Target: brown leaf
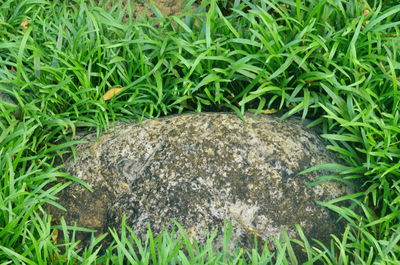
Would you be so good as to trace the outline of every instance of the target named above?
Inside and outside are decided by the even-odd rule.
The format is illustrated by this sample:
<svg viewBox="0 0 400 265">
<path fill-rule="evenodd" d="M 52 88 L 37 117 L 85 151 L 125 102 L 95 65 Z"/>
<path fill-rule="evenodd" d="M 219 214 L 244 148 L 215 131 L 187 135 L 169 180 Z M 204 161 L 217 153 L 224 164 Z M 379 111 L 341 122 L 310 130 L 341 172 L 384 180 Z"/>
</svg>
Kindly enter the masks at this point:
<svg viewBox="0 0 400 265">
<path fill-rule="evenodd" d="M 20 25 L 23 29 L 22 31 L 24 32 L 29 28 L 27 27 L 30 21 L 29 18 L 24 18 Z"/>
<path fill-rule="evenodd" d="M 110 100 L 112 98 L 122 90 L 126 87 L 115 88 L 117 87 L 109 89 L 103 96 L 103 99 L 106 100 Z"/>
</svg>

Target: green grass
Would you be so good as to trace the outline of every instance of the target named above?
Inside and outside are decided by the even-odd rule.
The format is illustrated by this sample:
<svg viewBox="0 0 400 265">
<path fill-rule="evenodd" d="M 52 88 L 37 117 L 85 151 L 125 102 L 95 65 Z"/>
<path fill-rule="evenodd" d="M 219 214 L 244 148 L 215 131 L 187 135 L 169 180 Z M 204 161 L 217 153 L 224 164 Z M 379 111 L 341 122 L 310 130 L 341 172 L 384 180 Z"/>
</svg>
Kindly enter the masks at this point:
<svg viewBox="0 0 400 265">
<path fill-rule="evenodd" d="M 121 264 L 125 262 L 136 264 L 294 264 L 298 262 L 292 251 L 292 245 L 299 244 L 306 249 L 310 264 L 317 260 L 324 264 L 400 264 L 400 259 L 400 55 L 400 6 L 393 1 L 311 0 L 204 1 L 193 13 L 184 12 L 181 17 L 165 18 L 161 16 L 138 22 L 133 20 L 132 0 L 123 11 L 118 3 L 106 10 L 107 2 L 44 0 L 0 0 L 0 95 L 8 95 L 15 102 L 0 100 L 0 264 Z M 282 111 L 284 118 L 295 114 L 315 120 L 311 125 L 320 125 L 331 149 L 347 162 L 346 168 L 337 167 L 336 175 L 323 179 L 336 178 L 346 181 L 356 179 L 362 183 L 359 193 L 320 204 L 339 213 L 347 222 L 345 233 L 338 237 L 332 236 L 331 245 L 312 244 L 312 239 L 285 241 L 285 234 L 276 242 L 277 252 L 271 252 L 265 247 L 259 252 L 236 249 L 233 253 L 213 251 L 212 236 L 204 247 L 192 242 L 183 234 L 176 239 L 168 232 L 153 237 L 149 231 L 147 242 L 140 242 L 128 228 L 122 224 L 122 233 L 110 232 L 114 240 L 108 248 L 99 249 L 102 238 L 94 239 L 88 249 L 79 249 L 73 233 L 79 228 L 65 226 L 54 227 L 42 207 L 46 202 L 57 205 L 56 194 L 70 183 L 60 179 L 78 180 L 61 172 L 54 165 L 56 158 L 73 151 L 74 137 L 79 131 L 96 131 L 99 135 L 115 120 L 126 121 L 193 111 L 233 111 L 241 116 L 245 111 L 262 113 L 272 109 Z M 114 87 L 124 87 L 122 92 L 107 102 L 102 99 L 103 93 Z M 65 243 L 53 241 L 56 231 L 65 235 Z M 345 208 L 338 205 L 345 200 L 351 202 L 351 207 Z M 27 17 L 29 21 L 25 28 L 20 25 Z"/>
</svg>

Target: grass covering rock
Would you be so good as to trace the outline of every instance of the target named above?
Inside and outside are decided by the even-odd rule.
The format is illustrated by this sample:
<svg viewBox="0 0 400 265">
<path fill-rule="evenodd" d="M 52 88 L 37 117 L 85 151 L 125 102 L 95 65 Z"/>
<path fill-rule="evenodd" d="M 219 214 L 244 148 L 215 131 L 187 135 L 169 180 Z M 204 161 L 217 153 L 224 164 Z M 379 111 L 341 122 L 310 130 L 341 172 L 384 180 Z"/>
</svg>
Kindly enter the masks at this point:
<svg viewBox="0 0 400 265">
<path fill-rule="evenodd" d="M 0 101 L 0 228 L 0 259 L 5 262 L 20 264 L 106 264 L 139 261 L 161 264 L 172 263 L 186 264 L 195 263 L 234 264 L 297 263 L 289 243 L 304 246 L 310 261 L 319 261 L 325 264 L 399 264 L 400 218 L 399 110 L 400 92 L 399 84 L 400 6 L 390 1 L 327 0 L 291 1 L 264 0 L 254 1 L 234 1 L 230 12 L 222 12 L 228 1 L 203 1 L 191 15 L 176 17 L 157 17 L 139 22 L 134 21 L 132 7 L 107 9 L 107 1 L 1 0 L 0 5 L 0 90 L 18 104 Z M 115 241 L 101 256 L 97 247 L 102 238 L 94 239 L 88 249 L 80 249 L 74 236 L 67 236 L 62 244 L 56 243 L 57 234 L 82 229 L 66 226 L 54 226 L 42 207 L 46 203 L 57 205 L 56 194 L 70 183 L 61 180 L 78 180 L 61 172 L 53 166 L 56 159 L 73 150 L 75 134 L 93 130 L 98 136 L 114 121 L 126 121 L 186 112 L 228 111 L 242 115 L 246 111 L 257 113 L 282 112 L 284 118 L 295 115 L 315 120 L 311 125 L 321 125 L 323 137 L 329 141 L 327 148 L 334 151 L 348 163 L 348 169 L 337 171 L 335 178 L 361 180 L 361 192 L 322 204 L 340 215 L 348 224 L 342 236 L 333 236 L 331 244 L 311 248 L 307 238 L 290 242 L 283 233 L 277 253 L 237 250 L 233 253 L 211 251 L 209 243 L 201 247 L 183 238 L 176 241 L 165 234 L 155 238 L 149 231 L 147 243 L 141 245 L 124 225 L 121 234 L 110 231 Z M 125 88 L 106 102 L 102 97 L 110 88 Z M 352 205 L 346 208 L 336 205 L 342 200 Z M 357 206 L 362 209 L 361 213 L 353 210 Z M 14 115 L 18 108 L 21 116 Z M 53 188 L 45 189 L 51 182 Z"/>
</svg>

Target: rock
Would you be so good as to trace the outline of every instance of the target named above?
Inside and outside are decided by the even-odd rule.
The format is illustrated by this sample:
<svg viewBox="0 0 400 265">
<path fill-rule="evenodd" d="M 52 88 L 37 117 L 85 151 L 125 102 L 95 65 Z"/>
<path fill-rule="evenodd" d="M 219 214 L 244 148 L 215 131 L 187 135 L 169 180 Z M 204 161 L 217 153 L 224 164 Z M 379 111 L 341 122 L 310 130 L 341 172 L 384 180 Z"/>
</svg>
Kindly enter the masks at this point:
<svg viewBox="0 0 400 265">
<path fill-rule="evenodd" d="M 157 1 L 153 1 L 153 2 L 164 16 L 175 16 L 179 14 L 182 10 L 184 6 L 184 0 L 155 0 Z M 145 14 L 148 16 L 153 16 L 154 14 L 150 7 L 149 2 L 148 4 L 149 1 L 145 0 L 147 1 L 142 1 L 134 5 L 135 9 L 136 13 L 137 11 L 138 16 Z"/>
<path fill-rule="evenodd" d="M 333 153 L 325 149 L 325 144 L 313 130 L 305 129 L 300 120 L 293 118 L 283 121 L 271 115 L 245 116 L 244 122 L 233 114 L 221 113 L 203 113 L 178 115 L 144 121 L 140 124 L 119 124 L 111 131 L 97 140 L 77 147 L 77 161 L 67 160 L 65 171 L 87 182 L 94 189 L 92 193 L 77 184 L 73 184 L 61 193 L 60 203 L 69 210 L 64 212 L 50 207 L 50 211 L 57 218 L 64 214 L 68 224 L 76 221 L 78 225 L 106 232 L 108 227 L 119 227 L 124 214 L 127 218 L 127 222 L 140 236 L 144 236 L 149 223 L 155 234 L 171 226 L 171 217 L 181 223 L 192 237 L 204 243 L 206 231 L 223 227 L 224 219 L 233 224 L 233 240 L 237 240 L 240 246 L 250 247 L 254 239 L 253 231 L 258 233 L 263 241 L 278 236 L 283 228 L 292 237 L 296 236 L 294 225 L 299 223 L 307 236 L 327 242 L 329 235 L 340 233 L 342 226 L 336 223 L 337 215 L 317 205 L 315 201 L 326 201 L 347 194 L 350 189 L 342 183 L 330 182 L 314 187 L 304 185 L 313 181 L 322 172 L 314 172 L 303 175 L 297 175 L 300 171 L 322 163 L 339 163 Z M 88 135 L 86 139 L 95 137 Z"/>
<path fill-rule="evenodd" d="M 20 118 L 22 114 L 21 110 L 18 106 L 18 103 L 7 93 L 4 91 L 8 91 L 10 88 L 4 84 L 0 84 L 0 104 L 7 106 L 8 107 L 5 109 L 11 108 L 15 110 L 11 111 L 11 113 L 13 113 L 16 118 L 18 119 Z"/>
<path fill-rule="evenodd" d="M 156 6 L 163 16 L 176 16 L 182 13 L 182 12 L 185 7 L 185 0 L 154 0 L 150 1 L 148 0 L 144 0 L 132 2 L 132 1 L 128 2 L 127 0 L 113 0 L 108 3 L 108 8 L 111 8 L 117 4 L 119 4 L 123 7 L 125 7 L 129 4 L 133 7 L 133 11 L 136 19 L 140 19 L 144 17 L 153 17 L 156 15 L 152 9 L 150 2 L 151 2 Z"/>
</svg>

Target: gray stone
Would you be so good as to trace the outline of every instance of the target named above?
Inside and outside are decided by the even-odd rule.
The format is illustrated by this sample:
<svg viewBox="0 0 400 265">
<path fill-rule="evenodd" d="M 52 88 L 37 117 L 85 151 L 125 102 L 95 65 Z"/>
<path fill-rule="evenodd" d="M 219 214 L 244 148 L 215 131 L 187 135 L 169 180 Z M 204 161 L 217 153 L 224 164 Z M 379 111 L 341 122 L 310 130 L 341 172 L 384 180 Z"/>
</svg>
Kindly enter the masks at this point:
<svg viewBox="0 0 400 265">
<path fill-rule="evenodd" d="M 296 237 L 295 224 L 300 224 L 307 236 L 326 242 L 330 233 L 339 233 L 342 227 L 336 223 L 337 216 L 325 208 L 318 206 L 315 201 L 326 201 L 347 194 L 350 189 L 342 183 L 329 182 L 314 187 L 304 186 L 324 172 L 314 172 L 303 175 L 297 175 L 300 171 L 322 163 L 339 163 L 333 153 L 325 149 L 325 144 L 313 130 L 306 129 L 300 120 L 293 118 L 283 121 L 271 115 L 246 115 L 244 121 L 233 114 L 221 113 L 203 113 L 178 115 L 144 121 L 140 124 L 117 124 L 115 128 L 97 140 L 77 147 L 77 160 L 70 159 L 66 164 L 66 171 L 88 183 L 94 189 L 92 193 L 77 184 L 73 184 L 61 193 L 60 203 L 69 210 L 65 212 L 50 208 L 57 219 L 63 214 L 69 224 L 75 221 L 81 226 L 95 229 L 101 232 L 107 232 L 107 227 L 119 227 L 124 214 L 127 218 L 127 223 L 141 236 L 145 235 L 149 223 L 155 233 L 170 227 L 172 218 L 181 223 L 191 237 L 204 243 L 206 231 L 222 227 L 225 219 L 233 225 L 233 238 L 242 246 L 249 247 L 253 241 L 255 231 L 262 242 L 278 236 L 283 228 L 292 237 Z M 85 139 L 94 139 L 92 134 Z"/>
<path fill-rule="evenodd" d="M 21 116 L 21 109 L 17 107 L 18 105 L 18 104 L 10 95 L 5 92 L 9 90 L 9 87 L 4 84 L 1 84 L 0 82 L 0 104 L 6 106 L 6 109 L 10 108 L 10 107 L 14 109 L 15 110 L 11 112 L 18 118 L 22 117 Z"/>
</svg>

